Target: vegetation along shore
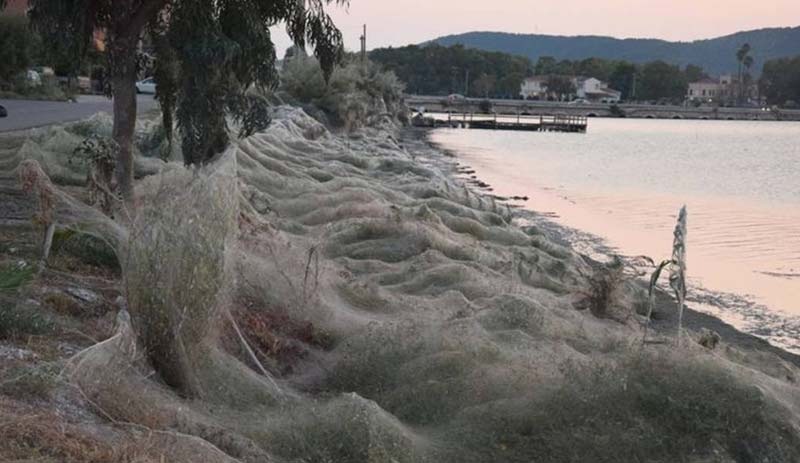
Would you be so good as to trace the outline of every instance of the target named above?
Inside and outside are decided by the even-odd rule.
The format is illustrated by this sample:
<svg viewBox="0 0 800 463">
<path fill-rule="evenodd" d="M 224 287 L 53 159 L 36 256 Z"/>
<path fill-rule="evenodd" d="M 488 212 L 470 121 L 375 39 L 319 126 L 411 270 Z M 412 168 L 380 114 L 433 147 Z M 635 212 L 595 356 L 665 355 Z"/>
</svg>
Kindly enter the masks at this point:
<svg viewBox="0 0 800 463">
<path fill-rule="evenodd" d="M 410 126 L 403 81 L 363 53 L 349 55 L 326 7 L 342 1 L 163 0 L 60 2 L 0 0 L 0 8 L 21 5 L 33 28 L 76 73 L 97 41 L 103 45 L 114 109 L 80 121 L 0 134 L 0 461 L 108 462 L 207 462 L 412 463 L 515 462 L 800 462 L 800 363 L 797 357 L 686 307 L 687 210 L 676 218 L 673 249 L 649 282 L 619 258 L 596 259 L 577 252 L 553 223 L 496 195 L 472 171 Z M 140 112 L 138 71 L 152 74 L 159 109 Z M 294 44 L 277 70 L 271 26 L 282 22 Z M 153 54 L 150 62 L 138 51 L 145 41 Z"/>
<path fill-rule="evenodd" d="M 2 399 L 4 459 L 44 456 L 72 461 L 380 461 L 595 460 L 788 461 L 798 458 L 798 368 L 796 359 L 697 314 L 688 316 L 682 344 L 676 345 L 672 299 L 659 294 L 649 343 L 643 344 L 645 288 L 615 266 L 595 262 L 566 247 L 546 224 L 514 225 L 521 212 L 457 177 L 455 160 L 399 127 L 401 87 L 391 77 L 356 63 L 333 72 L 332 84 L 301 94 L 289 90 L 295 82 L 323 81 L 314 60 L 303 57 L 288 69 L 287 80 L 275 97 L 291 104 L 273 106 L 268 129 L 234 142 L 224 154 L 199 170 L 160 160 L 167 143 L 156 119 L 145 117 L 136 126 L 136 195 L 142 206 L 131 216 L 108 216 L 87 203 L 93 194 L 83 187 L 91 162 L 66 162 L 87 137 L 109 135 L 110 119 L 100 116 L 84 122 L 3 137 L 4 167 Z M 56 223 L 50 258 L 39 271 L 41 221 Z M 172 367 L 154 371 L 153 354 Z M 20 174 L 31 195 L 22 194 L 16 181 Z"/>
</svg>

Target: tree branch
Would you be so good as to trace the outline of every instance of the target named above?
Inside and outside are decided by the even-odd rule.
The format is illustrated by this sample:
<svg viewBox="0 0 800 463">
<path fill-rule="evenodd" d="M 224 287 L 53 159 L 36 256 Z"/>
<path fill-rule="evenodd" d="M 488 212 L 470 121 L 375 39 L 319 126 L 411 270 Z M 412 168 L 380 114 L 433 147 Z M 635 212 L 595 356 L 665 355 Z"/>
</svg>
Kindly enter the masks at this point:
<svg viewBox="0 0 800 463">
<path fill-rule="evenodd" d="M 132 38 L 139 35 L 147 23 L 153 15 L 160 11 L 169 4 L 171 0 L 144 0 L 132 15 L 124 34 L 128 38 Z"/>
</svg>

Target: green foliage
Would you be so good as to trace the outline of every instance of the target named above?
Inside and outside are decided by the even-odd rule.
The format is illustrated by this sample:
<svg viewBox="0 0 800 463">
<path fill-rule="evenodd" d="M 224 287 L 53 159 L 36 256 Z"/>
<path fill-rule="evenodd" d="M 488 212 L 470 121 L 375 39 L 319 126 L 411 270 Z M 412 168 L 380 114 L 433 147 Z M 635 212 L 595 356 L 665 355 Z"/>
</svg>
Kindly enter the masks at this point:
<svg viewBox="0 0 800 463">
<path fill-rule="evenodd" d="M 444 47 L 436 45 L 422 46 L 411 45 L 406 47 L 377 49 L 370 52 L 370 59 L 392 71 L 406 84 L 410 93 L 434 95 L 445 95 L 453 93 L 463 93 L 467 96 L 482 97 L 516 97 L 519 93 L 520 85 L 525 78 L 533 73 L 532 63 L 527 58 L 500 53 L 483 51 L 460 46 Z M 465 94 L 467 74 L 472 82 Z M 481 79 L 491 85 L 481 85 Z"/>
<path fill-rule="evenodd" d="M 157 156 L 164 160 L 168 160 L 171 153 L 170 141 L 167 138 L 167 132 L 162 124 L 154 124 L 145 130 L 141 131 L 137 131 L 136 136 L 135 145 L 141 154 L 146 157 L 153 157 Z"/>
<path fill-rule="evenodd" d="M 800 56 L 796 56 L 792 58 L 783 58 L 767 61 L 764 65 L 762 74 L 759 84 L 762 94 L 766 97 L 769 104 L 775 105 L 790 106 L 788 103 L 793 102 L 800 102 Z"/>
<path fill-rule="evenodd" d="M 617 117 L 623 118 L 627 115 L 625 111 L 618 105 L 617 104 L 613 104 L 609 106 L 609 111 L 612 116 Z"/>
<path fill-rule="evenodd" d="M 351 128 L 370 123 L 382 116 L 396 117 L 402 107 L 403 85 L 392 72 L 385 72 L 377 65 L 371 62 L 363 63 L 354 59 L 335 70 L 327 83 L 322 72 L 315 59 L 301 55 L 293 58 L 284 65 L 280 90 L 286 93 L 290 99 L 299 104 L 312 105 L 322 110 L 333 124 Z"/>
<path fill-rule="evenodd" d="M 5 338 L 18 337 L 26 335 L 36 335 L 45 334 L 51 331 L 54 325 L 51 319 L 39 312 L 38 308 L 29 306 L 18 306 L 4 300 L 0 299 L 0 338 Z"/>
<path fill-rule="evenodd" d="M 556 95 L 560 98 L 564 98 L 575 93 L 576 92 L 576 88 L 572 81 L 569 77 L 560 75 L 551 75 L 547 81 L 547 86 L 548 92 Z"/>
<path fill-rule="evenodd" d="M 535 70 L 536 75 L 549 75 L 580 76 L 594 77 L 604 81 L 608 81 L 619 63 L 611 60 L 597 58 L 589 58 L 582 60 L 571 61 L 566 59 L 558 61 L 554 58 L 549 56 L 543 56 L 538 59 L 536 63 Z"/>
<path fill-rule="evenodd" d="M 83 140 L 80 145 L 75 148 L 71 154 L 69 162 L 80 162 L 90 166 L 101 165 L 109 165 L 113 166 L 116 151 L 118 148 L 115 142 L 109 138 L 96 135 L 91 135 Z"/>
<path fill-rule="evenodd" d="M 621 99 L 624 101 L 631 100 L 635 95 L 634 85 L 636 84 L 636 77 L 639 72 L 637 66 L 630 62 L 620 61 L 615 65 L 613 70 L 609 76 L 608 82 L 610 87 L 621 92 Z"/>
<path fill-rule="evenodd" d="M 30 334 L 40 334 L 48 332 L 52 327 L 52 322 L 33 307 L 18 305 L 14 300 L 14 294 L 34 279 L 36 267 L 23 261 L 18 263 L 6 264 L 0 267 L 0 338 L 15 337 Z M 6 298 L 7 293 L 12 293 L 12 297 Z"/>
<path fill-rule="evenodd" d="M 30 0 L 31 8 L 28 13 L 32 26 L 40 35 L 46 46 L 42 48 L 43 56 L 47 62 L 52 63 L 59 74 L 72 76 L 77 75 L 83 61 L 87 54 L 91 44 L 91 36 L 95 27 L 101 25 L 98 18 L 110 18 L 112 6 L 103 1 L 79 0 L 56 2 L 45 0 Z M 93 15 L 86 12 L 93 12 Z"/>
<path fill-rule="evenodd" d="M 4 267 L 0 268 L 0 291 L 16 290 L 33 279 L 35 272 L 35 267 L 24 262 L 21 262 L 16 264 L 6 264 Z"/>
<path fill-rule="evenodd" d="M 669 64 L 663 61 L 654 61 L 644 65 L 641 70 L 641 77 L 637 87 L 637 98 L 644 100 L 669 100 L 673 102 L 679 102 L 683 100 L 688 87 L 688 81 L 679 66 Z"/>
<path fill-rule="evenodd" d="M 111 214 L 116 196 L 115 189 L 112 179 L 115 168 L 115 160 L 120 147 L 112 138 L 94 135 L 83 140 L 73 151 L 69 160 L 70 164 L 75 161 L 85 164 L 88 168 L 87 183 L 90 193 L 91 202 L 99 205 L 100 209 L 107 214 Z"/>
<path fill-rule="evenodd" d="M 174 49 L 170 46 L 163 29 L 150 32 L 153 37 L 157 56 L 155 62 L 153 76 L 158 85 L 158 91 L 155 97 L 159 102 L 162 115 L 162 132 L 167 142 L 167 148 L 164 152 L 171 152 L 173 140 L 174 117 L 178 88 L 177 84 L 178 68 Z M 169 156 L 161 155 L 165 159 Z"/>
<path fill-rule="evenodd" d="M 0 90 L 10 88 L 13 81 L 17 80 L 18 75 L 26 70 L 33 64 L 37 38 L 29 28 L 27 19 L 23 16 L 0 16 L 0 63 Z"/>
<path fill-rule="evenodd" d="M 690 83 L 707 76 L 700 66 L 689 64 L 684 69 L 661 61 L 654 61 L 641 64 L 637 64 L 623 60 L 612 60 L 597 58 L 593 58 L 577 61 L 564 60 L 558 61 L 551 57 L 541 57 L 537 63 L 535 70 L 537 75 L 578 76 L 593 77 L 609 83 L 610 87 L 621 92 L 623 100 L 639 99 L 648 100 L 669 100 L 676 102 L 682 100 Z"/>
<path fill-rule="evenodd" d="M 595 57 L 579 60 L 557 59 L 551 56 L 541 56 L 534 65 L 527 58 L 504 53 L 483 51 L 456 45 L 449 47 L 434 45 L 376 49 L 370 53 L 370 58 L 396 73 L 406 83 L 410 93 L 434 95 L 444 95 L 454 93 L 464 93 L 468 73 L 470 80 L 468 97 L 518 97 L 522 80 L 531 75 L 552 76 L 555 94 L 569 95 L 575 92 L 570 79 L 576 76 L 593 77 L 609 83 L 609 87 L 621 91 L 623 100 L 639 99 L 660 100 L 680 100 L 684 97 L 688 84 L 706 75 L 703 69 L 695 65 L 687 65 L 684 69 L 660 61 L 638 64 L 623 60 L 604 59 Z"/>
<path fill-rule="evenodd" d="M 0 91 L 0 98 L 7 98 L 11 99 L 22 98 L 28 100 L 53 101 L 67 101 L 72 95 L 71 89 L 64 90 L 51 80 L 47 79 L 43 81 L 41 85 L 35 86 L 29 85 L 21 79 L 13 79 L 9 87 L 10 91 Z"/>
<path fill-rule="evenodd" d="M 347 0 L 173 0 L 143 0 L 136 2 L 119 2 L 108 0 L 78 0 L 66 2 L 33 0 L 30 16 L 37 28 L 54 48 L 64 48 L 57 53 L 72 59 L 78 65 L 87 54 L 91 36 L 98 28 L 105 31 L 109 58 L 111 82 L 121 88 L 111 88 L 116 95 L 130 96 L 139 63 L 134 59 L 139 39 L 147 28 L 154 39 L 157 62 L 154 71 L 163 113 L 167 140 L 171 144 L 173 107 L 182 138 L 182 150 L 186 164 L 204 163 L 228 146 L 228 116 L 243 129 L 243 136 L 268 124 L 263 100 L 250 97 L 247 92 L 252 86 L 262 90 L 274 87 L 278 80 L 274 67 L 275 53 L 269 28 L 283 21 L 292 40 L 303 48 L 307 42 L 312 48 L 327 78 L 343 51 L 341 34 L 325 11 L 325 4 L 347 4 Z M 120 145 L 119 157 L 130 159 L 130 138 L 133 128 L 129 120 L 136 119 L 132 98 L 127 98 L 128 105 L 115 114 L 115 138 Z M 128 194 L 130 180 L 123 174 L 123 193 Z"/>
<path fill-rule="evenodd" d="M 474 83 L 474 89 L 475 93 L 476 93 L 484 98 L 489 98 L 490 94 L 494 93 L 494 88 L 496 84 L 496 77 L 485 73 L 479 76 Z"/>
<path fill-rule="evenodd" d="M 0 393 L 18 399 L 46 399 L 50 398 L 58 382 L 58 377 L 60 370 L 57 364 L 53 363 L 45 363 L 40 365 L 26 366 L 11 369 L 5 375 L 2 381 L 0 381 Z"/>
<path fill-rule="evenodd" d="M 214 8 L 205 0 L 183 0 L 173 4 L 167 22 L 158 28 L 163 32 L 162 46 L 158 48 L 161 56 L 174 56 L 178 69 L 156 73 L 160 99 L 170 102 L 169 91 L 174 89 L 177 122 L 183 136 L 182 150 L 186 164 L 204 163 L 224 149 L 228 141 L 227 114 L 240 125 L 242 137 L 264 128 L 269 122 L 265 101 L 246 92 L 252 85 L 263 91 L 275 87 L 279 81 L 274 66 L 276 57 L 268 27 L 285 20 L 290 37 L 301 47 L 307 42 L 312 46 L 326 79 L 330 76 L 334 65 L 342 56 L 342 36 L 323 9 L 323 4 L 331 4 L 333 0 L 301 2 L 291 0 L 248 2 L 237 0 L 225 0 Z M 170 114 L 165 112 L 165 129 L 171 132 Z"/>
<path fill-rule="evenodd" d="M 120 265 L 116 254 L 113 248 L 106 242 L 92 235 L 65 229 L 60 229 L 55 232 L 53 238 L 52 250 L 55 255 L 62 254 L 68 254 L 78 259 L 82 262 L 89 265 L 113 269 L 119 269 Z"/>
</svg>

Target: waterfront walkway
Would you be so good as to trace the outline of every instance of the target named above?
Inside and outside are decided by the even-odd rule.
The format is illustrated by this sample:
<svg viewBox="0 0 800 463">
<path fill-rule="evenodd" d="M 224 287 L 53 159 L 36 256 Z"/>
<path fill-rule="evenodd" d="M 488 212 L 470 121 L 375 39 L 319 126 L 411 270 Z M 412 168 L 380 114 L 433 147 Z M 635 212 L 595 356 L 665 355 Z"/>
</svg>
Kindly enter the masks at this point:
<svg viewBox="0 0 800 463">
<path fill-rule="evenodd" d="M 491 112 L 502 115 L 563 116 L 602 117 L 620 117 L 662 119 L 746 120 L 767 120 L 800 121 L 800 110 L 792 110 L 765 108 L 688 107 L 669 105 L 623 104 L 616 105 L 604 104 L 576 104 L 552 101 L 508 100 L 491 100 Z M 485 100 L 469 98 L 453 102 L 442 96 L 407 95 L 405 101 L 412 110 L 423 108 L 428 112 L 479 113 L 486 105 Z"/>
</svg>

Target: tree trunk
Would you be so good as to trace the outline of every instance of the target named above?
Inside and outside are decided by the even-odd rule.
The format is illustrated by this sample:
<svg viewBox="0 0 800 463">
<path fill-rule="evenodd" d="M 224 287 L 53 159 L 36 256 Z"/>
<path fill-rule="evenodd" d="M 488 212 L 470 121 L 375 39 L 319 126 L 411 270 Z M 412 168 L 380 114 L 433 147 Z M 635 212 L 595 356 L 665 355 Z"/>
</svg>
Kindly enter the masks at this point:
<svg viewBox="0 0 800 463">
<path fill-rule="evenodd" d="M 111 77 L 113 92 L 113 139 L 118 146 L 116 165 L 116 173 L 117 185 L 125 202 L 130 202 L 133 198 L 133 151 L 132 147 L 137 113 L 136 86 L 136 66 L 135 43 L 131 44 L 120 44 L 113 59 L 114 64 Z"/>
</svg>

